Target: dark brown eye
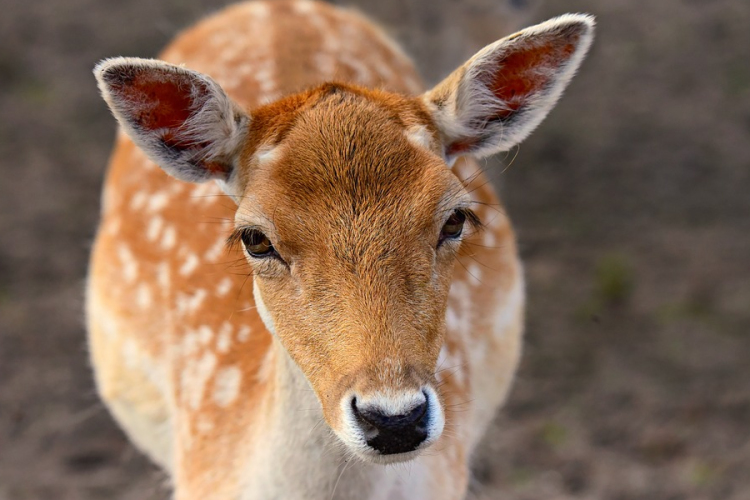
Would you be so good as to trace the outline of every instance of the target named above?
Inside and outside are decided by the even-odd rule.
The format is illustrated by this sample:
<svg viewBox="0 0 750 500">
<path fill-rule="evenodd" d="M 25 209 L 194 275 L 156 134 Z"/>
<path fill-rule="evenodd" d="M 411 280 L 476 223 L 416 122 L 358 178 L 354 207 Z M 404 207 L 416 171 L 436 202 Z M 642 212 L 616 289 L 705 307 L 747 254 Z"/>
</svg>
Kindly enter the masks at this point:
<svg viewBox="0 0 750 500">
<path fill-rule="evenodd" d="M 461 236 L 466 218 L 465 213 L 457 209 L 448 219 L 442 228 L 439 241 L 439 244 L 448 239 L 455 239 Z"/>
<path fill-rule="evenodd" d="M 241 239 L 248 253 L 252 256 L 258 258 L 262 258 L 275 255 L 275 250 L 270 241 L 264 234 L 256 230 L 248 230 L 243 233 Z"/>
</svg>

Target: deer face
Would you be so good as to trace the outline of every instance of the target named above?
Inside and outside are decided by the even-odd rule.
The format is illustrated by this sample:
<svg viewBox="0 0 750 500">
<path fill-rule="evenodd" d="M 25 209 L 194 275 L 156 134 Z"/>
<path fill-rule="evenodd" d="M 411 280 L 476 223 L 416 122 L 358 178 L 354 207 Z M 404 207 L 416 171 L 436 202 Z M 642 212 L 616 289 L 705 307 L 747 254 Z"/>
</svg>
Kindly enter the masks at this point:
<svg viewBox="0 0 750 500">
<path fill-rule="evenodd" d="M 454 259 L 464 232 L 471 230 L 470 200 L 459 180 L 452 174 L 437 151 L 436 131 L 432 127 L 418 101 L 329 85 L 307 100 L 304 109 L 292 109 L 293 118 L 283 116 L 283 104 L 256 114 L 258 132 L 279 129 L 260 122 L 267 115 L 293 124 L 264 141 L 246 163 L 248 181 L 236 215 L 236 240 L 242 242 L 255 279 L 254 294 L 263 319 L 311 383 L 321 403 L 326 421 L 349 448 L 366 458 L 393 455 L 401 459 L 437 440 L 443 429 L 443 409 L 434 385 L 434 373 L 444 334 L 445 309 Z"/>
<path fill-rule="evenodd" d="M 457 155 L 483 156 L 511 148 L 529 134 L 549 112 L 581 62 L 592 39 L 593 20 L 587 16 L 568 15 L 528 29 L 487 46 L 435 88 L 416 99 L 344 85 L 326 84 L 248 113 L 233 103 L 212 79 L 195 72 L 156 61 L 119 58 L 102 62 L 95 70 L 101 91 L 121 125 L 137 145 L 172 176 L 188 181 L 216 180 L 238 203 L 233 240 L 243 245 L 254 276 L 254 292 L 260 316 L 311 384 L 320 401 L 326 421 L 351 451 L 368 460 L 386 462 L 409 459 L 439 438 L 444 422 L 440 398 L 433 384 L 437 358 L 445 333 L 444 317 L 452 267 L 463 235 L 477 222 L 470 209 L 470 198 L 449 167 Z"/>
</svg>

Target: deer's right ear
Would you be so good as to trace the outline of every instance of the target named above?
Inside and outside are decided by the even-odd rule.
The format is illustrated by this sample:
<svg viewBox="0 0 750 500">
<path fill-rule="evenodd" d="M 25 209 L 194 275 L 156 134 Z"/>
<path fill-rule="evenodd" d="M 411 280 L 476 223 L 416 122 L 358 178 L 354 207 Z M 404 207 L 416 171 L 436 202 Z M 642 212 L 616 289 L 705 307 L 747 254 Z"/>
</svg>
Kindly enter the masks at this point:
<svg viewBox="0 0 750 500">
<path fill-rule="evenodd" d="M 594 20 L 590 15 L 568 14 L 529 28 L 487 46 L 422 97 L 442 137 L 445 156 L 449 164 L 459 156 L 468 155 L 479 157 L 510 149 L 529 135 L 551 110 L 583 60 L 593 38 Z"/>
<path fill-rule="evenodd" d="M 213 179 L 219 181 L 225 191 L 230 191 L 235 169 L 236 159 L 247 133 L 250 117 L 224 93 L 217 83 L 205 75 L 160 61 L 134 58 L 114 58 L 101 61 L 94 70 L 100 91 L 117 120 L 136 145 L 169 174 L 183 181 L 202 182 Z"/>
</svg>

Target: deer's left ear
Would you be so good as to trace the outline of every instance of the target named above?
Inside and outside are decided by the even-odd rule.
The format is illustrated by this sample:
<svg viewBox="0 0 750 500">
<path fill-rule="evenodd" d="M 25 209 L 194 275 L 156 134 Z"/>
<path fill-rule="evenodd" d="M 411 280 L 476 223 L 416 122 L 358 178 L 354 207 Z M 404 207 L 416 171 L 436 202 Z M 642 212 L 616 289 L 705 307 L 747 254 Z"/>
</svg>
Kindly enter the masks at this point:
<svg viewBox="0 0 750 500">
<path fill-rule="evenodd" d="M 458 156 L 467 155 L 482 157 L 509 149 L 523 140 L 537 127 L 553 107 L 580 65 L 593 39 L 594 19 L 590 15 L 568 14 L 529 28 L 487 46 L 442 82 L 422 96 L 442 137 L 446 157 L 451 164 Z"/>
<path fill-rule="evenodd" d="M 102 61 L 94 70 L 102 95 L 120 124 L 133 141 L 156 163 L 170 175 L 187 182 L 218 181 L 224 190 L 232 195 L 236 160 L 248 130 L 250 116 L 234 103 L 212 79 L 200 73 L 159 61 L 134 58 L 115 58 Z"/>
</svg>

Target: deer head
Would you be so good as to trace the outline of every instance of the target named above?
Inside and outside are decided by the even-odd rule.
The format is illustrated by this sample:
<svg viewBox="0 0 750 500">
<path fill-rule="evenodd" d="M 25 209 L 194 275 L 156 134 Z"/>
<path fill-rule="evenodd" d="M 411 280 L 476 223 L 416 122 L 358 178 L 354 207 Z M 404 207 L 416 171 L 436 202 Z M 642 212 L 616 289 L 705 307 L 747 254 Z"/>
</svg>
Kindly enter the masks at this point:
<svg viewBox="0 0 750 500">
<path fill-rule="evenodd" d="M 95 70 L 101 92 L 124 130 L 168 174 L 188 182 L 217 181 L 238 204 L 231 242 L 242 246 L 253 273 L 255 301 L 265 325 L 303 373 L 319 399 L 325 420 L 348 448 L 361 457 L 382 463 L 409 459 L 439 439 L 444 427 L 444 412 L 435 381 L 436 364 L 445 333 L 445 311 L 454 262 L 464 235 L 481 228 L 469 194 L 450 168 L 457 156 L 483 157 L 510 148 L 525 138 L 550 111 L 580 64 L 592 40 L 593 20 L 586 15 L 566 15 L 520 32 L 487 46 L 432 90 L 416 98 L 331 82 L 250 111 L 240 108 L 208 76 L 154 60 L 119 58 L 102 61 Z"/>
</svg>

